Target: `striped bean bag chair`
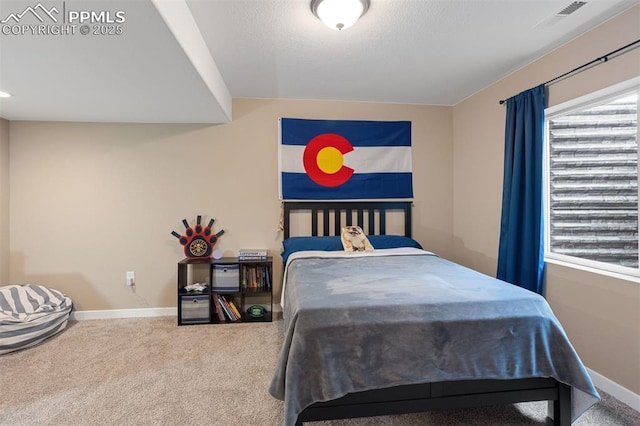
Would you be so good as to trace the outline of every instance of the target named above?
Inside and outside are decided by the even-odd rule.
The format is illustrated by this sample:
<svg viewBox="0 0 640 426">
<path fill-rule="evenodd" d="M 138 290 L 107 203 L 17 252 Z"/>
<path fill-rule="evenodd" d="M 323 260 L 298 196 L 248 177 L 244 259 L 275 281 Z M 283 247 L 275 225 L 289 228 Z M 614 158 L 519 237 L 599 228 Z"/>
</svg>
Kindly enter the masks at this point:
<svg viewBox="0 0 640 426">
<path fill-rule="evenodd" d="M 39 285 L 27 284 L 0 287 L 0 355 L 6 353 L 38 344 L 47 338 L 63 330 L 66 326 L 72 307 L 72 300 L 56 290 Z"/>
</svg>

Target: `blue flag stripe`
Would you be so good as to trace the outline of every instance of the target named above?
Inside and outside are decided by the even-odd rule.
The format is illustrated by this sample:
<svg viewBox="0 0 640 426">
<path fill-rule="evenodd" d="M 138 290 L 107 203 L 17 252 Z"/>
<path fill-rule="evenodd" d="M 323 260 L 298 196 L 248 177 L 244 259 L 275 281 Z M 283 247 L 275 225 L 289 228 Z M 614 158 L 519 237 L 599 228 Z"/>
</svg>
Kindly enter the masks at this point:
<svg viewBox="0 0 640 426">
<path fill-rule="evenodd" d="M 282 192 L 283 199 L 294 200 L 320 200 L 343 199 L 372 199 L 395 198 L 412 198 L 412 173 L 377 173 L 355 174 L 345 183 L 337 187 L 323 187 L 315 183 L 305 173 L 289 173 L 283 172 L 281 176 Z"/>
<path fill-rule="evenodd" d="M 325 133 L 334 133 L 345 137 L 354 147 L 363 146 L 411 146 L 411 121 L 405 121 L 390 122 L 372 121 L 334 120 L 311 120 L 303 119 L 281 118 L 281 144 L 286 145 L 305 145 L 316 136 Z"/>
</svg>

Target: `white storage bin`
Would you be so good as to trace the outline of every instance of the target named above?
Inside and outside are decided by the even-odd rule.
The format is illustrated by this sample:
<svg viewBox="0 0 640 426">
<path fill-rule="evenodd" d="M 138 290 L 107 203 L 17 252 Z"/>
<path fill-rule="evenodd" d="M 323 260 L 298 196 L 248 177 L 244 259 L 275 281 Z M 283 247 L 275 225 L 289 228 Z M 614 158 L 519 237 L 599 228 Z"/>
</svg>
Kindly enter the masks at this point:
<svg viewBox="0 0 640 426">
<path fill-rule="evenodd" d="M 231 264 L 227 265 L 223 264 L 215 264 L 212 269 L 211 291 L 216 292 L 239 292 L 239 264 Z"/>
</svg>

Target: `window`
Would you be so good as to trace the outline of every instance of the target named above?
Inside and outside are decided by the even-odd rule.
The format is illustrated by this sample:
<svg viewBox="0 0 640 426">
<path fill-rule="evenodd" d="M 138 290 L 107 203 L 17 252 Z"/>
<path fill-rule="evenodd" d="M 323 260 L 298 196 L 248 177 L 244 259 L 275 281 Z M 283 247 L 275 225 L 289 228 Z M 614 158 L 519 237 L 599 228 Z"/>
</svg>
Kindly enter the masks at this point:
<svg viewBox="0 0 640 426">
<path fill-rule="evenodd" d="M 545 110 L 545 231 L 545 261 L 562 261 L 578 267 L 587 267 L 640 278 L 638 224 L 638 109 L 640 86 L 640 77 L 621 84 Z"/>
</svg>

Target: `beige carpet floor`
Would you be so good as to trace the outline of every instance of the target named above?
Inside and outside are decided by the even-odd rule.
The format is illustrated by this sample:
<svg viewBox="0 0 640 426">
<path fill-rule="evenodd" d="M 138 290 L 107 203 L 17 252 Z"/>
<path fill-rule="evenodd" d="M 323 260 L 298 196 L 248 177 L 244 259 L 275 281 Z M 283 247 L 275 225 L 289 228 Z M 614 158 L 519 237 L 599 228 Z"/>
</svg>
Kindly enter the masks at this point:
<svg viewBox="0 0 640 426">
<path fill-rule="evenodd" d="M 35 347 L 0 356 L 0 425 L 282 425 L 283 403 L 271 397 L 267 392 L 282 340 L 282 320 L 269 323 L 184 326 L 178 327 L 174 317 L 82 321 L 71 322 L 65 331 Z M 546 402 L 541 402 L 459 411 L 452 411 L 311 423 L 315 426 L 416 425 L 551 425 L 546 416 Z M 640 414 L 606 394 L 603 400 L 582 416 L 574 425 L 640 425 Z"/>
</svg>

